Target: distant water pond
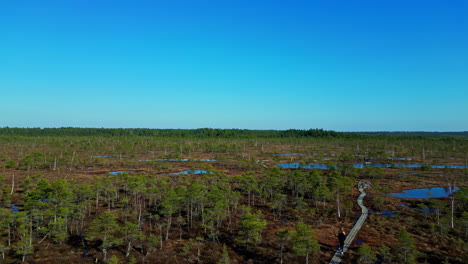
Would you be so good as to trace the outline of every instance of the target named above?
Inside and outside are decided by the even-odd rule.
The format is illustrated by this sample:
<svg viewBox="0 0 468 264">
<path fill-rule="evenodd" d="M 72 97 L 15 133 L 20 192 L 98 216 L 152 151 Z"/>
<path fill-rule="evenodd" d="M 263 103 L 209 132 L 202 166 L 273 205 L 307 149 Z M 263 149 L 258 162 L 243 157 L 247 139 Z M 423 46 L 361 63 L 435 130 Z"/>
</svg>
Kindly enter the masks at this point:
<svg viewBox="0 0 468 264">
<path fill-rule="evenodd" d="M 145 160 L 138 160 L 141 161 L 167 161 L 174 162 L 185 161 L 183 162 L 190 161 L 217 161 L 214 159 L 149 159 Z"/>
<path fill-rule="evenodd" d="M 392 211 L 379 211 L 369 210 L 369 213 L 372 213 L 377 214 L 383 216 L 388 216 L 390 217 L 395 216 L 401 211 L 396 210 Z"/>
<path fill-rule="evenodd" d="M 299 169 L 297 168 L 310 169 L 325 169 L 329 168 L 329 164 L 319 163 L 310 163 L 303 165 L 299 163 L 283 163 L 285 164 L 281 164 L 275 165 L 275 166 L 283 168 L 292 168 Z M 353 164 L 351 165 L 355 168 L 362 168 L 366 166 L 375 167 L 385 168 L 398 167 L 417 168 L 421 168 L 423 166 L 420 164 L 391 164 L 375 163 L 371 163 L 369 164 Z M 461 165 L 426 165 L 433 168 L 445 168 L 445 167 L 457 169 L 462 169 L 467 168 L 467 166 Z M 337 165 L 333 163 L 332 167 L 333 166 L 337 167 Z"/>
<path fill-rule="evenodd" d="M 95 168 L 93 167 L 78 167 L 78 169 L 82 169 L 91 170 Z"/>
<path fill-rule="evenodd" d="M 2 208 L 8 208 L 11 212 L 15 213 L 19 213 L 20 212 L 19 207 L 15 204 L 7 204 L 1 207 Z"/>
<path fill-rule="evenodd" d="M 304 165 L 299 164 L 301 163 L 283 163 L 285 164 L 281 164 L 275 165 L 275 166 L 283 168 L 292 168 L 297 169 L 301 168 L 310 169 L 327 169 L 328 167 L 328 165 L 327 164 L 317 163 L 311 163 Z"/>
<path fill-rule="evenodd" d="M 414 159 L 411 158 L 387 158 L 390 160 L 395 160 L 406 161 L 410 161 Z"/>
<path fill-rule="evenodd" d="M 90 158 L 108 158 L 115 157 L 120 158 L 127 157 L 129 156 L 119 155 L 112 156 L 110 155 L 106 155 L 104 156 L 90 156 Z"/>
<path fill-rule="evenodd" d="M 399 198 L 412 198 L 421 199 L 438 198 L 447 197 L 453 193 L 454 192 L 460 189 L 459 187 L 455 187 L 454 189 L 449 187 L 434 187 L 432 188 L 428 188 L 414 189 L 406 190 L 400 193 L 389 193 L 388 195 Z"/>
<path fill-rule="evenodd" d="M 126 173 L 132 173 L 135 171 L 112 171 L 110 172 L 109 173 L 109 174 L 114 175 Z"/>
<path fill-rule="evenodd" d="M 209 173 L 205 170 L 185 170 L 185 171 L 173 173 L 169 173 L 167 174 L 173 175 L 190 174 L 204 174 Z"/>
<path fill-rule="evenodd" d="M 15 204 L 10 204 L 5 206 L 10 209 L 10 211 L 14 213 L 18 213 L 20 212 L 19 207 Z M 4 208 L 6 207 L 1 207 Z"/>
<path fill-rule="evenodd" d="M 14 204 L 11 204 L 11 211 L 14 213 L 19 213 L 20 211 L 19 212 L 19 207 Z"/>
</svg>

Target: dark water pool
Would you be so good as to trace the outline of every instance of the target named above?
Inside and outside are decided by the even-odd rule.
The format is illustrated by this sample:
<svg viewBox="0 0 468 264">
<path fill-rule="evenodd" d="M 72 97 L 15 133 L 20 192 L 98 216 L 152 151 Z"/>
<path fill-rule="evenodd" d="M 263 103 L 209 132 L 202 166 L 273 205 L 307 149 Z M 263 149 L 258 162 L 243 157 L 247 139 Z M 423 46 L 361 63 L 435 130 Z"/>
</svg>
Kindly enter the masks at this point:
<svg viewBox="0 0 468 264">
<path fill-rule="evenodd" d="M 15 213 L 19 213 L 20 211 L 19 212 L 19 207 L 14 204 L 11 204 L 11 210 L 10 208 L 11 212 Z"/>
<path fill-rule="evenodd" d="M 460 189 L 459 187 L 452 188 L 448 187 L 431 187 L 433 188 L 428 188 L 414 189 L 406 190 L 400 193 L 389 193 L 388 195 L 400 198 L 412 198 L 421 199 L 438 198 L 447 197 L 453 193 L 454 192 Z"/>
<path fill-rule="evenodd" d="M 167 173 L 173 175 L 190 174 L 204 174 L 209 173 L 205 170 L 184 170 L 186 171 L 171 173 Z"/>
<path fill-rule="evenodd" d="M 390 160 L 395 160 L 406 161 L 410 161 L 414 159 L 411 158 L 387 158 Z"/>
<path fill-rule="evenodd" d="M 283 163 L 285 164 L 281 164 L 275 165 L 275 166 L 283 168 L 292 168 L 299 169 L 297 168 L 310 169 L 326 169 L 330 166 L 329 165 L 322 163 L 310 163 L 302 165 L 299 163 Z M 368 164 L 352 164 L 354 168 L 362 168 L 366 166 L 375 167 L 386 168 L 397 167 L 416 168 L 420 168 L 423 166 L 420 164 L 393 164 L 375 163 L 372 163 Z M 434 168 L 443 168 L 448 167 L 446 168 L 462 169 L 467 168 L 467 166 L 461 165 L 425 165 Z M 332 167 L 333 166 L 337 167 L 337 165 L 333 163 Z"/>
<path fill-rule="evenodd" d="M 116 156 L 109 155 L 106 155 L 102 156 L 90 156 L 90 158 L 110 158 L 114 157 L 121 158 L 127 157 L 129 156 L 121 155 L 114 155 Z"/>
<path fill-rule="evenodd" d="M 395 215 L 399 213 L 399 211 L 398 210 L 390 211 L 379 211 L 369 210 L 369 213 L 371 213 L 383 216 L 390 216 L 388 217 L 397 216 Z"/>
<path fill-rule="evenodd" d="M 149 159 L 145 160 L 138 160 L 141 161 L 161 161 L 178 162 L 195 161 L 217 161 L 214 159 Z"/>
<path fill-rule="evenodd" d="M 110 172 L 109 173 L 109 174 L 114 175 L 126 173 L 132 173 L 135 171 L 112 171 Z"/>
</svg>

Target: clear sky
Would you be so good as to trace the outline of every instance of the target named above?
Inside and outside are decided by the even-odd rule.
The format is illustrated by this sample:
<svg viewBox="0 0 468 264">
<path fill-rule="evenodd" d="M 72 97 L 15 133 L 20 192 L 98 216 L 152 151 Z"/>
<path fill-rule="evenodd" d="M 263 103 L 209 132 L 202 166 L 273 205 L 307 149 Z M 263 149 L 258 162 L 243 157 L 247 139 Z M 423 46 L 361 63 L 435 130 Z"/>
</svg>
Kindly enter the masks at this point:
<svg viewBox="0 0 468 264">
<path fill-rule="evenodd" d="M 324 0 L 318 1 L 308 0 L 169 0 L 165 1 L 73 0 L 0 1 L 0 127 L 103 127 L 194 128 L 299 129 L 320 128 L 341 131 L 455 131 L 468 130 L 468 1 L 394 0 Z"/>
</svg>

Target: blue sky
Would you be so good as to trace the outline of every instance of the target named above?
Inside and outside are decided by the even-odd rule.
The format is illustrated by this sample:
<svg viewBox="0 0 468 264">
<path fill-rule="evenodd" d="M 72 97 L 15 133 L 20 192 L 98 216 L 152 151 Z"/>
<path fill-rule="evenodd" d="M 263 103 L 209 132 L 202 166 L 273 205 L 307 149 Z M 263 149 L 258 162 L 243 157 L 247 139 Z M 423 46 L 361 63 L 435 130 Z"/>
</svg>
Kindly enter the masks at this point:
<svg viewBox="0 0 468 264">
<path fill-rule="evenodd" d="M 468 131 L 468 1 L 395 0 L 370 1 L 328 0 L 317 1 L 241 0 L 93 1 L 89 0 L 27 1 L 0 1 L 0 127 L 107 127 L 194 128 L 298 129 L 321 128 L 342 131 Z"/>
</svg>

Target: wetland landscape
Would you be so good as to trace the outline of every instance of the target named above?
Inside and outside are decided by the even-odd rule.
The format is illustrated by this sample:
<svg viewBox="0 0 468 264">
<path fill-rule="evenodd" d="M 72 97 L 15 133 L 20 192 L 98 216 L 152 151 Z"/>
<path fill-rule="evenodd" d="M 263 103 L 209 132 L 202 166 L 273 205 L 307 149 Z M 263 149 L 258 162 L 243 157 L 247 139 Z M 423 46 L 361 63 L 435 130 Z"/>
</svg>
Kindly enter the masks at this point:
<svg viewBox="0 0 468 264">
<path fill-rule="evenodd" d="M 214 0 L 90 1 L 25 0 L 0 2 L 0 86 L 2 102 L 0 106 L 0 264 L 60 264 L 323 264 L 467 264 L 468 256 L 468 1 L 295 0 L 291 1 Z"/>
<path fill-rule="evenodd" d="M 363 203 L 369 210 L 369 216 L 351 244 L 341 263 L 467 263 L 468 211 L 467 169 L 468 137 L 464 135 L 422 135 L 410 133 L 403 135 L 370 135 L 318 130 L 256 131 L 204 129 L 187 130 L 99 129 L 64 128 L 60 129 L 28 129 L 0 128 L 0 160 L 1 176 L 0 243 L 2 251 L 1 263 L 56 263 L 195 263 L 306 263 L 329 263 L 338 245 L 336 235 L 340 227 L 350 231 L 361 212 L 356 203 L 358 182 L 369 182 Z"/>
</svg>

